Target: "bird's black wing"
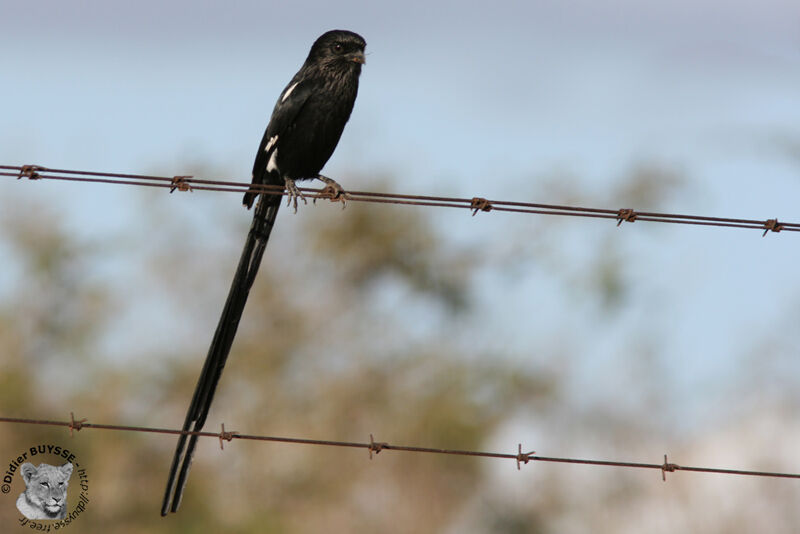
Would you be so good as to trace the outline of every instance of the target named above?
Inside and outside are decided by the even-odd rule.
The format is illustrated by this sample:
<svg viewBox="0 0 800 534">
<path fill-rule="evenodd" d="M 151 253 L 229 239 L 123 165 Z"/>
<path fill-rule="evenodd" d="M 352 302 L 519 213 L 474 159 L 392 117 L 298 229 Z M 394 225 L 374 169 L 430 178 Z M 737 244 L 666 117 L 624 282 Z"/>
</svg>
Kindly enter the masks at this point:
<svg viewBox="0 0 800 534">
<path fill-rule="evenodd" d="M 296 76 L 281 94 L 274 108 L 271 118 L 260 143 L 253 166 L 252 177 L 252 184 L 266 184 L 283 185 L 280 175 L 275 175 L 270 179 L 268 168 L 270 159 L 280 144 L 281 138 L 293 129 L 299 115 L 313 93 L 314 85 L 311 80 L 298 80 Z M 258 192 L 249 191 L 244 195 L 243 204 L 250 208 Z"/>
</svg>

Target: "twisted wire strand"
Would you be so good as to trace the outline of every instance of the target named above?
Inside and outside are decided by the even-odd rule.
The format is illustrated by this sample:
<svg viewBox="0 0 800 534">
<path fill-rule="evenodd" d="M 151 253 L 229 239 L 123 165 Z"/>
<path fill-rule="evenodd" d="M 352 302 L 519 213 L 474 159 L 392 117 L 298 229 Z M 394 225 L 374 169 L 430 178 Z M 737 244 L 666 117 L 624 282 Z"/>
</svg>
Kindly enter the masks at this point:
<svg viewBox="0 0 800 534">
<path fill-rule="evenodd" d="M 687 225 L 755 229 L 767 232 L 800 232 L 800 223 L 784 222 L 777 219 L 752 219 L 644 211 L 639 211 L 627 208 L 614 209 L 504 200 L 490 200 L 479 197 L 468 198 L 362 191 L 347 191 L 346 201 L 469 209 L 475 214 L 479 211 L 496 211 L 529 214 L 552 215 L 614 220 L 618 223 L 640 221 Z M 250 183 L 235 181 L 198 179 L 191 176 L 165 176 L 50 168 L 32 165 L 13 166 L 0 164 L 0 176 L 19 178 L 40 179 L 164 188 L 183 191 L 202 191 L 243 193 L 249 190 L 272 195 L 285 195 L 283 186 Z M 299 188 L 309 198 L 331 198 L 324 189 Z"/>
<path fill-rule="evenodd" d="M 226 431 L 223 423 L 221 432 L 197 431 L 124 425 L 88 423 L 85 418 L 77 421 L 72 413 L 70 421 L 59 421 L 22 418 L 0 417 L 0 423 L 57 426 L 69 428 L 70 432 L 88 429 L 178 435 L 192 435 L 219 439 L 221 448 L 224 441 L 231 441 L 235 439 L 268 442 L 278 442 L 288 444 L 367 449 L 371 456 L 385 450 L 390 450 L 406 452 L 464 456 L 515 460 L 519 470 L 521 464 L 532 462 L 541 462 L 627 468 L 660 470 L 665 481 L 667 472 L 681 471 L 742 476 L 794 479 L 800 479 L 800 473 L 780 472 L 689 466 L 669 462 L 665 454 L 663 463 L 648 463 L 545 456 L 537 455 L 533 452 L 523 452 L 519 443 L 517 453 L 505 453 L 399 445 L 375 441 L 370 434 L 370 442 L 356 442 L 245 434 L 233 431 Z"/>
</svg>

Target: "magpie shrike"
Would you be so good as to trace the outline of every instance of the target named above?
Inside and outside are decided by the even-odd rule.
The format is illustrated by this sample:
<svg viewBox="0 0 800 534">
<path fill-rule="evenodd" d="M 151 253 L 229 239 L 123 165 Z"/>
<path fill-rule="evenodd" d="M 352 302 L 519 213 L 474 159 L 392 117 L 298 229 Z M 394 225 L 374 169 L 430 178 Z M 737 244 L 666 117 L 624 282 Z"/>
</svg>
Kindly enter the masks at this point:
<svg viewBox="0 0 800 534">
<path fill-rule="evenodd" d="M 294 181 L 317 178 L 326 183 L 332 199 L 345 200 L 344 191 L 336 182 L 319 174 L 336 147 L 355 102 L 366 43 L 362 37 L 350 31 L 334 30 L 321 35 L 314 43 L 305 62 L 280 95 L 256 155 L 252 179 L 253 184 L 283 185 L 296 210 L 298 197 L 303 198 Z M 281 196 L 263 194 L 255 208 L 252 224 L 224 307 L 184 422 L 183 431 L 201 432 L 205 422 L 250 290 L 258 269 L 281 202 Z M 161 511 L 162 516 L 178 510 L 187 479 L 198 435 L 180 435 L 173 459 Z M 246 192 L 242 203 L 249 209 L 260 192 L 255 190 Z"/>
</svg>

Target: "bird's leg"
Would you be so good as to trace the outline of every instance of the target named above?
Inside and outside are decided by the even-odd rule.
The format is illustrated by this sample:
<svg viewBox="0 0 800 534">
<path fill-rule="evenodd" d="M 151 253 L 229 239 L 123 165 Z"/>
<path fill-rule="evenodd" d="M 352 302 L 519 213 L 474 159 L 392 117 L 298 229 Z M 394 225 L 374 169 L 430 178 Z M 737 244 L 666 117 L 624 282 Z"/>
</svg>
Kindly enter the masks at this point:
<svg viewBox="0 0 800 534">
<path fill-rule="evenodd" d="M 317 178 L 326 184 L 325 188 L 321 191 L 321 196 L 325 196 L 333 202 L 341 201 L 343 210 L 346 206 L 347 194 L 343 188 L 334 180 L 323 175 L 318 175 Z"/>
<path fill-rule="evenodd" d="M 297 212 L 298 202 L 298 198 L 302 199 L 305 204 L 307 204 L 306 198 L 302 192 L 298 188 L 294 180 L 290 178 L 285 178 L 285 187 L 287 194 L 287 206 L 293 205 L 295 214 Z"/>
</svg>

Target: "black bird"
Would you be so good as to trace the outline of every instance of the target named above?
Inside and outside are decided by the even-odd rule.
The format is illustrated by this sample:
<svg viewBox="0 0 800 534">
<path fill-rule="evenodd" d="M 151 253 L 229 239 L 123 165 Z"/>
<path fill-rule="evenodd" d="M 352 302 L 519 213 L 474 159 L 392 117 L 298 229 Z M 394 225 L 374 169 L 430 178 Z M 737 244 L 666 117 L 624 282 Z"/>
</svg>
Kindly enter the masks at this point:
<svg viewBox="0 0 800 534">
<path fill-rule="evenodd" d="M 255 158 L 252 184 L 284 185 L 290 202 L 297 208 L 297 198 L 304 198 L 295 184 L 296 180 L 317 178 L 325 182 L 333 200 L 345 200 L 344 190 L 334 181 L 319 174 L 337 145 L 355 102 L 366 42 L 359 34 L 342 30 L 334 30 L 325 33 L 315 41 L 304 64 L 282 92 L 276 104 Z M 182 429 L 197 432 L 202 430 L 238 326 L 251 287 L 256 275 L 281 202 L 281 196 L 262 194 L 254 212 L 253 221 L 221 316 L 213 338 Z M 161 512 L 162 516 L 178 510 L 187 479 L 197 439 L 196 434 L 189 437 L 183 433 L 179 439 L 171 467 Z M 249 209 L 260 192 L 253 189 L 244 194 L 243 204 Z"/>
<path fill-rule="evenodd" d="M 340 194 L 344 193 L 335 181 L 318 174 L 334 151 L 349 118 L 357 95 L 361 65 L 365 63 L 364 49 L 366 44 L 362 37 L 350 31 L 334 30 L 324 34 L 315 41 L 305 62 L 280 95 L 258 150 L 253 169 L 253 184 L 285 185 L 290 200 L 297 206 L 297 198 L 300 194 L 295 184 L 296 180 L 319 178 Z M 258 192 L 249 191 L 244 195 L 243 204 L 250 208 Z"/>
</svg>

